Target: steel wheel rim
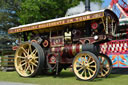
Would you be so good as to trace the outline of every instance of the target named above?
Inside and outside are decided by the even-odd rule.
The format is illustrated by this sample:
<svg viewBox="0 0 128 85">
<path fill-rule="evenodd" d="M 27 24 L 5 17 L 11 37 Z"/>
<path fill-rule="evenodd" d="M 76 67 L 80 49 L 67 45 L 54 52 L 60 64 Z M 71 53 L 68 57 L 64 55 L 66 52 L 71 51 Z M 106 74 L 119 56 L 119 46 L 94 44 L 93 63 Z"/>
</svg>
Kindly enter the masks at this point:
<svg viewBox="0 0 128 85">
<path fill-rule="evenodd" d="M 38 62 L 39 62 L 37 49 L 29 43 L 28 43 L 21 45 L 17 51 L 16 50 L 15 59 L 15 67 L 17 72 L 22 76 L 26 77 L 30 76 L 35 72 L 38 67 Z"/>
<path fill-rule="evenodd" d="M 96 69 L 97 67 L 95 59 L 90 55 L 86 53 L 82 53 L 78 55 L 77 56 L 74 61 L 73 68 L 74 71 L 77 76 L 78 77 L 83 80 L 88 80 L 92 78 L 95 74 L 97 70 Z"/>
<path fill-rule="evenodd" d="M 105 77 L 109 72 L 111 67 L 108 60 L 106 60 L 108 59 L 103 56 L 105 55 L 100 55 L 98 56 L 100 63 L 100 71 L 98 77 Z"/>
</svg>

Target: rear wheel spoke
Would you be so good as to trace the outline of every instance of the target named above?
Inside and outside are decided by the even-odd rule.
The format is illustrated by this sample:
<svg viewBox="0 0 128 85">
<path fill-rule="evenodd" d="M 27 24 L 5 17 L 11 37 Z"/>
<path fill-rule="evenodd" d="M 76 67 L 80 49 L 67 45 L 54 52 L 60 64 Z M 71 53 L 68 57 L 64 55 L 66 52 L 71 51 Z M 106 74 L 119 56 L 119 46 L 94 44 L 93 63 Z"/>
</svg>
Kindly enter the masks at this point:
<svg viewBox="0 0 128 85">
<path fill-rule="evenodd" d="M 37 54 L 37 50 L 35 48 L 32 53 L 33 57 L 34 56 Z"/>
<path fill-rule="evenodd" d="M 26 58 L 22 56 L 17 56 L 17 58 L 24 59 Z"/>
<path fill-rule="evenodd" d="M 28 55 L 27 51 L 22 47 L 20 48 Z"/>
<path fill-rule="evenodd" d="M 26 73 L 29 69 L 30 67 L 30 64 L 28 64 L 27 68 L 25 69 Z"/>
<path fill-rule="evenodd" d="M 30 63 L 36 67 L 38 66 L 33 62 Z"/>
<path fill-rule="evenodd" d="M 22 66 L 22 67 L 27 64 L 26 63 L 26 62 L 20 65 Z"/>
<path fill-rule="evenodd" d="M 35 60 L 36 63 L 39 63 L 37 62 L 39 61 Z"/>
<path fill-rule="evenodd" d="M 30 52 L 32 52 L 32 48 L 30 44 L 29 47 Z"/>
<path fill-rule="evenodd" d="M 27 60 L 23 60 L 19 63 L 22 63 L 26 61 Z"/>
</svg>

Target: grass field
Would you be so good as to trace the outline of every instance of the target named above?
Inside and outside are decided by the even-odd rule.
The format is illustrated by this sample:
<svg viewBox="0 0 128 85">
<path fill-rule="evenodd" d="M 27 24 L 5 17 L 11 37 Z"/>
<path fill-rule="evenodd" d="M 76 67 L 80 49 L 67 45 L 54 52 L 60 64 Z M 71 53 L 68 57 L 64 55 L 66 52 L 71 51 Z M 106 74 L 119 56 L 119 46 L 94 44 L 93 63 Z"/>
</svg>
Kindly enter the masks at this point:
<svg viewBox="0 0 128 85">
<path fill-rule="evenodd" d="M 72 72 L 66 71 L 62 71 L 60 75 L 61 76 L 56 77 L 56 78 L 53 76 L 48 76 L 44 75 L 33 78 L 24 78 L 20 77 L 15 71 L 13 72 L 0 72 L 0 81 L 15 82 L 28 83 L 42 85 L 128 85 L 128 75 L 124 74 L 126 75 L 122 74 L 112 74 L 107 78 L 97 78 L 93 81 L 82 81 L 76 80 L 76 78 Z"/>
</svg>

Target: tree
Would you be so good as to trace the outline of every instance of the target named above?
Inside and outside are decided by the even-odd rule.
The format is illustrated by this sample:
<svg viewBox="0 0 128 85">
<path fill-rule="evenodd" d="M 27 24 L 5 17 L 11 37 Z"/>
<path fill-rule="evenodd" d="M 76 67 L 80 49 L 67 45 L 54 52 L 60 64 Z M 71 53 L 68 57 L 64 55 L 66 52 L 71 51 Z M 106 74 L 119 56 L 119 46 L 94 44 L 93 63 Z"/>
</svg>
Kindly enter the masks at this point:
<svg viewBox="0 0 128 85">
<path fill-rule="evenodd" d="M 4 47 L 8 47 L 10 45 L 7 45 L 8 42 L 12 43 L 10 42 L 14 41 L 15 38 L 13 38 L 7 35 L 7 33 L 8 29 L 12 27 L 17 26 L 20 24 L 18 20 L 19 19 L 17 15 L 16 10 L 17 12 L 20 7 L 20 0 L 0 0 L 0 32 L 1 32 L 5 33 L 6 34 L 2 34 L 0 33 L 0 48 L 2 45 L 3 49 Z"/>
<path fill-rule="evenodd" d="M 8 29 L 8 28 L 19 25 L 18 19 L 19 19 L 16 13 L 16 12 L 19 8 L 19 2 L 18 1 L 20 0 L 0 0 L 0 29 L 4 30 L 5 31 L 9 30 Z"/>
<path fill-rule="evenodd" d="M 20 19 L 19 20 L 20 23 L 22 24 L 26 24 L 36 22 L 45 20 L 50 19 L 56 18 L 64 16 L 68 8 L 72 7 L 77 5 L 81 0 L 26 0 L 22 0 L 21 5 L 20 3 L 21 7 L 20 10 L 17 11 L 17 13 Z M 101 3 L 104 1 L 100 0 L 90 0 L 93 1 L 98 1 L 96 2 Z M 82 0 L 82 1 L 86 1 L 84 0 Z"/>
</svg>

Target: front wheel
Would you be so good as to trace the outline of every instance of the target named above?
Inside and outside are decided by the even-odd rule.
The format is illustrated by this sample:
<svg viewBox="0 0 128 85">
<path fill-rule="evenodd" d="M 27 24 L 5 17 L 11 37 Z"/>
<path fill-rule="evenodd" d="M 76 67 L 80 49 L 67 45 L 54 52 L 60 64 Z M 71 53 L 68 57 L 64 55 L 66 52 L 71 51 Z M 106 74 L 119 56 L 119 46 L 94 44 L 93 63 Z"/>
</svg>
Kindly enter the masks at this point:
<svg viewBox="0 0 128 85">
<path fill-rule="evenodd" d="M 84 51 L 79 53 L 75 56 L 75 57 L 73 61 L 73 71 L 78 78 L 78 79 L 86 81 L 88 80 L 92 80 L 96 77 L 99 72 L 100 68 L 100 64 L 98 58 L 92 53 L 88 51 Z"/>
</svg>

